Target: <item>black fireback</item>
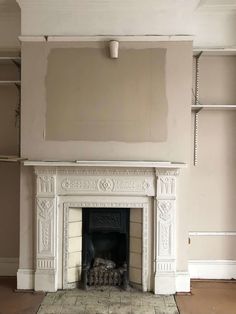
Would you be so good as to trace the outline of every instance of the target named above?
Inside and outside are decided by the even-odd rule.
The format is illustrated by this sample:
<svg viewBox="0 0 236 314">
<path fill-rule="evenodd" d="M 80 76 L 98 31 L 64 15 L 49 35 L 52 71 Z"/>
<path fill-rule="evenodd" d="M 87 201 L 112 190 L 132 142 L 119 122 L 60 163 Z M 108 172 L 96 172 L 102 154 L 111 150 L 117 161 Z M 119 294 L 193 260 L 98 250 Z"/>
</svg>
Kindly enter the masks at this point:
<svg viewBox="0 0 236 314">
<path fill-rule="evenodd" d="M 123 273 L 122 269 L 124 269 L 125 276 L 122 275 L 119 279 L 113 280 L 107 279 L 107 283 L 102 279 L 100 273 L 96 276 L 99 276 L 100 284 L 109 284 L 112 285 L 113 283 L 117 285 L 126 285 L 128 281 L 128 269 L 127 265 L 129 265 L 129 225 L 130 209 L 124 208 L 84 208 L 82 212 L 83 214 L 83 227 L 82 231 L 83 235 L 82 259 L 83 271 L 82 281 L 83 283 L 83 288 L 92 283 L 88 279 L 88 274 L 93 272 L 97 267 L 94 268 L 94 263 L 98 260 L 111 261 L 116 265 L 113 270 L 114 274 L 111 275 L 111 269 L 107 275 L 111 276 L 115 277 L 117 273 Z M 102 277 L 107 276 L 103 274 Z M 98 285 L 98 281 L 97 283 L 93 285 Z M 92 282 L 95 282 L 94 278 Z"/>
</svg>

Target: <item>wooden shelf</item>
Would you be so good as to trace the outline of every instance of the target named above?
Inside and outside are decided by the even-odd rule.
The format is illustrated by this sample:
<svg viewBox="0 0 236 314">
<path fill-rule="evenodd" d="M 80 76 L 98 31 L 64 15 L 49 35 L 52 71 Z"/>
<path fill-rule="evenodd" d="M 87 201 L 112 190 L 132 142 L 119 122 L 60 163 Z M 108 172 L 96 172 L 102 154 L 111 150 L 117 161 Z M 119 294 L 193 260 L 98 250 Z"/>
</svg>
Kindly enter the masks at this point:
<svg viewBox="0 0 236 314">
<path fill-rule="evenodd" d="M 9 79 L 6 77 L 1 79 L 0 82 L 0 86 L 14 86 L 18 91 L 18 102 L 17 106 L 15 110 L 15 119 L 16 119 L 15 123 L 19 124 L 16 128 L 19 128 L 18 135 L 18 155 L 12 155 L 14 156 L 6 155 L 0 155 L 0 162 L 18 162 L 26 159 L 22 159 L 19 155 L 20 155 L 20 123 L 21 90 L 21 60 L 20 51 L 9 51 L 7 56 L 6 52 L 5 54 L 1 53 L 0 58 L 0 66 L 11 66 L 13 64 L 16 68 L 18 70 L 18 74 Z"/>
<path fill-rule="evenodd" d="M 5 56 L 0 56 L 0 60 L 7 61 L 13 61 L 11 60 L 17 61 L 21 61 L 21 57 L 15 56 L 10 57 L 12 56 L 7 56 L 3 57 Z"/>
<path fill-rule="evenodd" d="M 4 85 L 15 84 L 21 84 L 21 81 L 20 80 L 12 81 L 14 80 L 10 81 L 0 81 L 0 85 Z"/>
<path fill-rule="evenodd" d="M 203 109 L 206 110 L 236 110 L 236 105 L 192 105 L 191 107 L 192 111 L 199 111 Z"/>
<path fill-rule="evenodd" d="M 26 158 L 22 158 L 16 155 L 0 155 L 0 162 L 17 162 L 26 160 Z"/>
<path fill-rule="evenodd" d="M 236 56 L 236 47 L 228 48 L 206 48 L 197 47 L 193 48 L 193 55 L 196 56 L 200 54 L 202 51 L 202 55 L 205 56 Z"/>
</svg>

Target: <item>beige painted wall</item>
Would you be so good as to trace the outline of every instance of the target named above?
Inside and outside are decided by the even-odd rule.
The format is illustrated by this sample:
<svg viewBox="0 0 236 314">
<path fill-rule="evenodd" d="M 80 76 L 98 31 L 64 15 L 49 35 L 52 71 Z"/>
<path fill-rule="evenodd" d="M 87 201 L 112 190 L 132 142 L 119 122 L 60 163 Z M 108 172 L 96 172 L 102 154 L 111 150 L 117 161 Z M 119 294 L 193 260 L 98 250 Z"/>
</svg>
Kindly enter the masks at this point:
<svg viewBox="0 0 236 314">
<path fill-rule="evenodd" d="M 45 80 L 47 72 L 47 61 L 52 48 L 65 47 L 99 46 L 103 47 L 103 43 L 86 43 L 82 44 L 74 43 L 61 44 L 51 43 L 23 43 L 22 48 L 23 63 L 22 74 L 22 155 L 31 159 L 56 159 L 60 160 L 89 159 L 122 159 L 165 160 L 188 161 L 189 155 L 190 134 L 184 130 L 190 129 L 190 109 L 189 105 L 191 92 L 191 42 L 174 43 L 159 43 L 144 42 L 140 43 L 126 43 L 131 47 L 152 47 L 167 48 L 166 59 L 166 93 L 168 104 L 168 115 L 167 124 L 168 132 L 166 142 L 150 143 L 151 142 L 140 143 L 109 142 L 75 141 L 60 141 L 45 140 L 46 128 L 46 97 L 47 97 Z"/>
<path fill-rule="evenodd" d="M 126 43 L 130 47 L 150 48 L 154 47 L 167 49 L 166 56 L 166 95 L 168 103 L 167 138 L 165 142 L 152 143 L 148 142 L 138 143 L 77 141 L 53 141 L 45 140 L 46 111 L 47 107 L 46 98 L 47 94 L 45 80 L 47 72 L 47 61 L 51 50 L 55 48 L 97 47 L 103 47 L 104 43 L 23 43 L 22 48 L 23 63 L 22 74 L 23 83 L 22 88 L 22 156 L 31 159 L 47 159 L 70 160 L 79 159 L 104 160 L 165 160 L 180 161 L 189 163 L 190 159 L 191 131 L 191 118 L 190 111 L 192 67 L 192 42 L 168 42 L 154 43 L 150 42 L 136 43 Z M 33 209 L 32 198 L 32 173 L 30 168 L 22 170 L 21 193 L 21 226 L 20 239 L 21 243 L 20 252 L 20 268 L 32 268 L 33 244 L 32 215 Z M 178 221 L 178 243 L 181 243 L 181 247 L 178 251 L 178 270 L 187 270 L 187 239 L 188 233 L 186 219 L 186 213 L 189 209 L 188 187 L 189 183 L 189 170 L 184 170 L 179 178 Z"/>
<path fill-rule="evenodd" d="M 13 257 L 19 257 L 19 180 L 20 170 L 18 164 L 0 162 L 0 209 L 1 213 L 0 226 L 0 258 Z M 18 155 L 18 129 L 16 125 L 15 111 L 18 105 L 18 89 L 13 85 L 8 85 L 6 86 L 0 85 L 0 155 Z M 18 78 L 18 73 L 15 66 L 10 63 L 2 62 L 0 60 L 0 80 L 9 80 Z M 0 54 L 5 54 L 1 50 Z"/>
<path fill-rule="evenodd" d="M 190 252 L 190 259 L 195 260 L 236 260 L 236 251 L 235 253 L 236 238 L 233 236 L 215 236 L 211 237 L 207 236 L 203 236 L 199 237 L 193 237 L 191 240 L 191 244 L 189 252 Z"/>
<path fill-rule="evenodd" d="M 203 111 L 199 113 L 198 161 L 198 165 L 190 169 L 191 176 L 190 187 L 191 206 L 189 212 L 189 231 L 236 231 L 236 213 L 235 209 L 236 197 L 235 191 L 236 181 L 236 147 L 235 143 L 236 131 L 236 111 L 231 110 L 227 111 L 218 110 L 220 111 Z M 200 102 L 203 104 L 236 104 L 236 57 L 222 56 L 220 57 L 201 57 L 200 66 Z M 232 236 L 215 236 L 205 237 L 193 236 L 189 248 L 189 259 L 235 259 L 235 245 L 236 237 Z"/>
<path fill-rule="evenodd" d="M 102 48 L 84 48 L 52 49 L 48 57 L 48 67 L 46 79 L 47 106 L 46 119 L 46 140 L 63 141 L 73 140 L 78 141 L 109 141 L 132 142 L 162 142 L 167 140 L 167 123 L 168 107 L 165 86 L 165 74 L 166 50 L 158 48 L 136 49 L 124 48 L 121 42 L 119 50 L 119 59 L 110 59 L 107 44 Z"/>
<path fill-rule="evenodd" d="M 20 170 L 19 166 L 20 165 L 0 162 L 0 209 L 1 213 L 0 226 L 0 257 L 7 258 L 5 257 L 15 258 L 19 256 L 19 207 L 20 197 L 19 192 L 20 186 Z M 16 87 L 12 86 L 0 86 L 0 154 L 7 155 L 14 155 L 18 154 L 18 132 L 15 126 L 15 112 L 18 102 L 18 93 Z M 0 55 L 9 55 L 9 50 L 14 55 L 16 51 L 20 51 L 20 44 L 17 37 L 20 35 L 20 26 L 21 20 L 20 13 L 20 9 L 15 0 L 9 1 L 10 0 L 0 2 Z M 11 64 L 7 64 L 7 65 L 0 61 L 0 80 L 16 78 L 18 73 L 15 66 Z"/>
<path fill-rule="evenodd" d="M 16 122 L 15 111 L 18 105 L 18 93 L 17 88 L 13 85 L 8 85 L 6 86 L 0 85 L 0 155 L 18 155 L 18 131 L 16 127 Z M 1 63 L 0 65 L 0 71 L 1 69 Z"/>
<path fill-rule="evenodd" d="M 0 49 L 4 49 L 8 50 L 9 48 L 13 49 L 20 48 L 20 43 L 18 39 L 19 34 L 20 36 L 21 26 L 21 13 L 19 5 L 17 4 L 15 0 L 6 0 L 0 2 Z"/>
<path fill-rule="evenodd" d="M 1 202 L 0 209 L 1 213 L 0 226 L 0 258 L 12 257 L 15 258 L 19 256 L 19 171 L 19 165 L 15 163 L 4 163 L 0 162 L 0 198 Z"/>
</svg>

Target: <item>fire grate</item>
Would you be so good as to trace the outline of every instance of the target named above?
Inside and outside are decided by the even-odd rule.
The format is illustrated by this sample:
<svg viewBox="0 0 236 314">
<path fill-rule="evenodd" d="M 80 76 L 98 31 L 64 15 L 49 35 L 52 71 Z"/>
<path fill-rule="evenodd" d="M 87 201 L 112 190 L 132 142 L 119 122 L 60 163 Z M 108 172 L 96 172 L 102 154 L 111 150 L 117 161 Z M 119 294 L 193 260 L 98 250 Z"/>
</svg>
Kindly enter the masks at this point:
<svg viewBox="0 0 236 314">
<path fill-rule="evenodd" d="M 88 285 L 90 286 L 94 285 L 95 286 L 102 286 L 106 285 L 115 286 L 121 286 L 123 282 L 123 277 L 124 271 L 122 274 L 119 269 L 109 270 L 103 271 L 105 270 L 97 268 L 93 268 L 88 271 Z"/>
<path fill-rule="evenodd" d="M 87 285 L 92 286 L 107 286 L 105 285 L 114 286 L 122 286 L 126 288 L 128 284 L 127 267 L 126 262 L 123 267 L 120 267 L 116 268 L 116 264 L 113 261 L 100 258 L 96 258 L 94 262 L 94 264 L 92 268 L 85 270 L 84 269 L 85 273 Z"/>
</svg>

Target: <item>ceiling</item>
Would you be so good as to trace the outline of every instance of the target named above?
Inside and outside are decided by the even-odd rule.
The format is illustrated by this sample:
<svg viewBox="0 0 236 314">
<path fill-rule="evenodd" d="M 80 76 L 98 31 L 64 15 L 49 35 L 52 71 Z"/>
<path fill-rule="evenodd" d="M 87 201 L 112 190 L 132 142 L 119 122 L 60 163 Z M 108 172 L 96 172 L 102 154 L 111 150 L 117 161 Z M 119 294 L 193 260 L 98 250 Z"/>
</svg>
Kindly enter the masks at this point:
<svg viewBox="0 0 236 314">
<path fill-rule="evenodd" d="M 222 7 L 230 9 L 235 9 L 236 7 L 236 0 L 155 0 L 154 2 L 157 9 L 162 10 L 173 10 L 173 8 L 180 8 L 184 9 L 191 8 L 205 8 L 209 9 L 214 8 L 220 8 Z M 0 11 L 3 12 L 18 12 L 21 10 L 20 9 L 16 1 L 17 0 L 0 0 Z M 101 6 L 102 5 L 104 1 L 102 0 L 95 0 L 97 3 L 101 2 Z M 50 0 L 40 0 L 46 2 Z M 25 0 L 26 2 L 30 0 Z M 137 1 L 137 5 L 138 3 L 140 1 Z M 111 0 L 114 1 L 118 1 L 116 0 Z M 35 0 L 31 0 L 32 2 Z M 79 0 L 77 1 L 81 1 L 83 0 Z M 141 0 L 140 3 L 142 2 Z"/>
</svg>

